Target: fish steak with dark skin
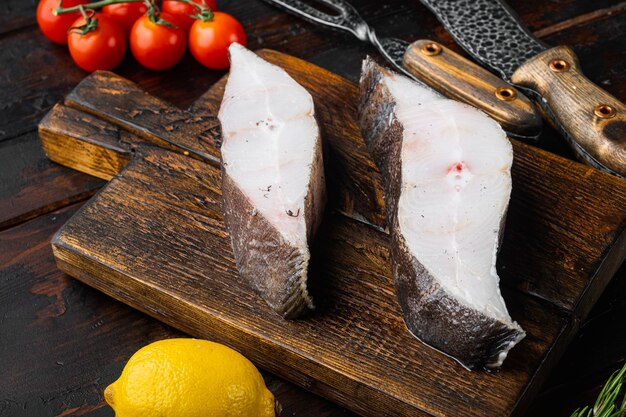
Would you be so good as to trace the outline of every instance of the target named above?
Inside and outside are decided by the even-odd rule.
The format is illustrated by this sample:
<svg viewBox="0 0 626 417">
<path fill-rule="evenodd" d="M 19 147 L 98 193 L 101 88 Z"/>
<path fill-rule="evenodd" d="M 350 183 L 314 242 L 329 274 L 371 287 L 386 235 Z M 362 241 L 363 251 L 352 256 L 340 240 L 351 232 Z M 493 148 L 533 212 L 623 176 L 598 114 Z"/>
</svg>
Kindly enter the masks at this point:
<svg viewBox="0 0 626 417">
<path fill-rule="evenodd" d="M 500 292 L 496 261 L 511 190 L 512 147 L 501 127 L 484 113 L 470 106 L 445 98 L 426 87 L 381 67 L 368 58 L 363 65 L 360 86 L 360 128 L 371 154 L 382 173 L 391 239 L 391 256 L 396 293 L 407 326 L 411 333 L 423 342 L 455 359 L 468 369 L 499 369 L 511 348 L 524 338 L 525 332 L 510 316 Z"/>
<path fill-rule="evenodd" d="M 310 258 L 310 248 L 323 215 L 326 197 L 321 138 L 311 95 L 282 69 L 265 61 L 236 42 L 229 49 L 231 68 L 219 114 L 223 134 L 222 155 L 222 188 L 226 224 L 231 237 L 236 262 L 240 273 L 273 310 L 285 318 L 297 318 L 315 307 L 309 292 L 308 277 Z"/>
</svg>

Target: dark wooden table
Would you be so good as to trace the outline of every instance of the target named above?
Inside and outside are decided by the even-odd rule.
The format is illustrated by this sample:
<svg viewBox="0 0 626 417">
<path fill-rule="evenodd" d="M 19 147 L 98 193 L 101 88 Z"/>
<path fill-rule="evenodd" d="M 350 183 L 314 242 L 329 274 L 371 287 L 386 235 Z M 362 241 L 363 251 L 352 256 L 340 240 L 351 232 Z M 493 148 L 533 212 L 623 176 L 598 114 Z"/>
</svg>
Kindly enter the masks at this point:
<svg viewBox="0 0 626 417">
<path fill-rule="evenodd" d="M 0 10 L 0 417 L 113 416 L 113 411 L 103 402 L 102 391 L 119 375 L 127 359 L 140 347 L 155 340 L 183 335 L 177 331 L 114 300 L 66 276 L 56 269 L 49 244 L 52 235 L 104 182 L 57 165 L 47 160 L 41 149 L 36 127 L 42 116 L 87 74 L 73 65 L 66 49 L 48 42 L 39 32 L 34 19 L 36 0 L 2 0 Z M 572 44 L 588 77 L 622 100 L 626 100 L 626 3 L 613 0 L 510 0 L 511 5 L 538 36 L 550 44 Z M 552 374 L 528 414 L 534 416 L 568 416 L 575 407 L 593 400 L 605 378 L 626 360 L 626 267 L 622 267 Z M 372 50 L 350 37 L 314 27 L 256 0 L 220 2 L 221 9 L 238 17 L 247 29 L 250 48 L 270 48 L 301 57 L 356 81 L 361 59 Z M 406 39 L 431 38 L 459 51 L 447 33 L 417 0 L 384 2 L 365 0 L 352 2 L 380 34 Z M 184 108 L 225 73 L 203 69 L 188 56 L 174 69 L 162 72 L 146 71 L 128 58 L 116 72 L 132 80 L 150 92 Z M 349 412 L 270 374 L 264 374 L 269 387 L 284 407 L 283 416 L 353 416 Z M 557 134 L 547 127 L 538 146 L 571 157 Z"/>
</svg>

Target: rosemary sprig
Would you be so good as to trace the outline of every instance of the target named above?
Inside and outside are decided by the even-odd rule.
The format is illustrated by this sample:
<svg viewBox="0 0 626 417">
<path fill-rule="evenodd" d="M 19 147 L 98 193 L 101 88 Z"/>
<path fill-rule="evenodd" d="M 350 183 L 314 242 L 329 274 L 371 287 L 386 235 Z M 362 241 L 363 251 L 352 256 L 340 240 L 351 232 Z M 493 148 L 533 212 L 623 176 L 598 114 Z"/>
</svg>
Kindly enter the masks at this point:
<svg viewBox="0 0 626 417">
<path fill-rule="evenodd" d="M 593 407 L 586 406 L 582 409 L 577 409 L 570 417 L 626 417 L 626 394 L 622 391 L 626 391 L 626 363 L 621 369 L 614 372 L 604 386 L 597 399 Z"/>
</svg>

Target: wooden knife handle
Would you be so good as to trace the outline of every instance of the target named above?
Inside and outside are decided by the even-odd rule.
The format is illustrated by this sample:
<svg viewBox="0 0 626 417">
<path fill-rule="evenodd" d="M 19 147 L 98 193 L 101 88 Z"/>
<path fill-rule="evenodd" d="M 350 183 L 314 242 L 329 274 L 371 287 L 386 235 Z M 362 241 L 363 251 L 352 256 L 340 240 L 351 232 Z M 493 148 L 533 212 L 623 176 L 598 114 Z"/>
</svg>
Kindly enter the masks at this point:
<svg viewBox="0 0 626 417">
<path fill-rule="evenodd" d="M 621 102 L 593 83 L 582 74 L 576 54 L 569 47 L 560 46 L 548 50 L 527 61 L 514 72 L 511 80 L 517 85 L 527 87 L 539 93 L 543 98 L 540 102 L 548 115 L 562 132 L 579 157 L 584 161 L 598 168 L 626 178 L 626 106 Z"/>
<path fill-rule="evenodd" d="M 418 40 L 409 46 L 404 57 L 404 67 L 410 72 L 436 90 L 448 97 L 465 102 L 484 111 L 501 124 L 503 129 L 515 136 L 527 138 L 535 138 L 540 134 L 542 127 L 542 119 L 529 99 L 519 91 L 512 86 L 493 74 L 440 44 L 430 40 Z"/>
</svg>

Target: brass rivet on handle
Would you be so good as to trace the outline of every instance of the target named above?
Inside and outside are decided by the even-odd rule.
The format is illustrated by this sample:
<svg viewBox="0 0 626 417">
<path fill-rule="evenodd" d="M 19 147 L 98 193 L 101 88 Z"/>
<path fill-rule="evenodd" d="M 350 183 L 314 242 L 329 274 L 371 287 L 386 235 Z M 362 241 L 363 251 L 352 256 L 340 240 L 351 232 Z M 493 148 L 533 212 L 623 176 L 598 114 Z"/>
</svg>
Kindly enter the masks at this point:
<svg viewBox="0 0 626 417">
<path fill-rule="evenodd" d="M 598 104 L 594 109 L 594 114 L 598 117 L 604 119 L 609 119 L 615 116 L 616 115 L 616 111 L 612 106 L 605 104 Z"/>
<path fill-rule="evenodd" d="M 549 65 L 550 69 L 554 72 L 564 72 L 568 71 L 570 66 L 568 62 L 562 59 L 556 59 L 552 61 L 551 61 Z"/>
<path fill-rule="evenodd" d="M 495 95 L 499 100 L 506 101 L 512 101 L 516 99 L 517 97 L 517 91 L 510 87 L 500 87 L 495 90 Z"/>
<path fill-rule="evenodd" d="M 437 55 L 442 52 L 442 47 L 438 44 L 434 42 L 429 42 L 421 47 L 421 51 L 424 55 L 431 56 Z"/>
</svg>

